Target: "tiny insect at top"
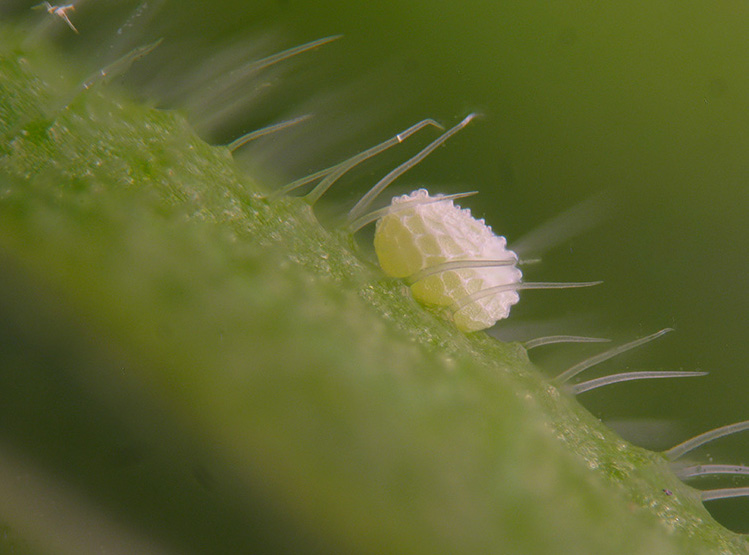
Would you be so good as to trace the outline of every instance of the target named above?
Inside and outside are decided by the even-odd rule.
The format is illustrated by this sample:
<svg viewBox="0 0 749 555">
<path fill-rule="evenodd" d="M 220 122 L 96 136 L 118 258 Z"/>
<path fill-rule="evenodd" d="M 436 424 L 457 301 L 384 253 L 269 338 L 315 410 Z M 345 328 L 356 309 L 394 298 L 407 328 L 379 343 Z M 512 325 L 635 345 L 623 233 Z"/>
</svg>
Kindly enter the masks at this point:
<svg viewBox="0 0 749 555">
<path fill-rule="evenodd" d="M 520 282 L 523 273 L 515 266 L 518 259 L 515 253 L 507 248 L 505 238 L 494 234 L 482 219 L 475 219 L 468 210 L 455 205 L 451 199 L 436 201 L 439 197 L 431 197 L 426 189 L 420 189 L 410 194 L 394 198 L 389 210 L 377 222 L 374 244 L 379 263 L 385 273 L 393 277 L 408 278 L 413 296 L 424 304 L 453 307 L 453 321 L 459 329 L 466 332 L 484 329 L 509 315 L 511 306 L 518 302 L 519 296 L 513 285 Z M 508 289 L 463 305 L 459 302 L 478 292 L 506 284 Z"/>
</svg>

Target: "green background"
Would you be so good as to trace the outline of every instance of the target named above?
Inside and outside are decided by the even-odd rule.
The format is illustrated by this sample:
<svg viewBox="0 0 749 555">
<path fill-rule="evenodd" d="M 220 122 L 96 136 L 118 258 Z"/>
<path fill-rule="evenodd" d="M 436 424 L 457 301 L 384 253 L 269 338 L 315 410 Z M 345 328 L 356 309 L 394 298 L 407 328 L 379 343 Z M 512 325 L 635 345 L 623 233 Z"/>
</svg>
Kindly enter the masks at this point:
<svg viewBox="0 0 749 555">
<path fill-rule="evenodd" d="M 642 442 L 658 450 L 712 427 L 748 418 L 746 403 L 749 381 L 745 318 L 749 305 L 745 287 L 749 160 L 749 6 L 740 2 L 378 2 L 166 2 L 151 20 L 135 19 L 128 38 L 134 46 L 164 36 L 164 46 L 138 66 L 128 80 L 144 96 L 178 108 L 180 98 L 169 99 L 170 67 L 179 76 L 206 57 L 245 40 L 261 56 L 310 40 L 341 32 L 343 39 L 298 59 L 268 79 L 269 90 L 230 118 L 231 124 L 203 129 L 206 136 L 217 142 L 286 117 L 311 112 L 316 116 L 288 133 L 253 144 L 237 156 L 249 171 L 261 167 L 278 185 L 353 154 L 423 118 L 431 116 L 449 125 L 475 110 L 486 115 L 398 182 L 401 191 L 425 185 L 433 192 L 481 191 L 464 203 L 512 242 L 579 202 L 594 197 L 606 202 L 609 216 L 596 228 L 544 254 L 543 264 L 527 268 L 528 279 L 551 281 L 603 279 L 604 285 L 587 291 L 527 292 L 509 320 L 493 330 L 499 337 L 524 339 L 549 333 L 591 334 L 625 340 L 671 325 L 677 332 L 607 368 L 702 369 L 712 373 L 708 378 L 681 383 L 655 382 L 617 386 L 580 398 L 595 415 L 605 420 L 659 419 Z M 117 44 L 115 31 L 136 4 L 99 2 L 81 4 L 74 18 L 81 37 L 60 26 L 60 48 L 95 68 L 107 59 L 107 50 L 90 46 Z M 360 172 L 320 210 L 335 213 L 404 156 L 394 151 Z M 601 347 L 546 348 L 532 357 L 552 375 Z M 712 504 L 714 514 L 735 529 L 748 530 L 749 506 L 741 499 Z M 710 448 L 714 462 L 749 462 L 749 441 L 739 435 Z M 9 11 L 25 8 L 6 4 Z"/>
</svg>

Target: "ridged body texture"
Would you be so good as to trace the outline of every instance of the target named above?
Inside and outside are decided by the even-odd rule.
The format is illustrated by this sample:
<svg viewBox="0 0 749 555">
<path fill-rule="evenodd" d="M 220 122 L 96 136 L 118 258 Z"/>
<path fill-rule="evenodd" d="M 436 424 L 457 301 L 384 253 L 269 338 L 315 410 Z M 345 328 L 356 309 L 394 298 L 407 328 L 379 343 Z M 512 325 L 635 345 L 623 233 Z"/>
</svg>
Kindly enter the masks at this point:
<svg viewBox="0 0 749 555">
<path fill-rule="evenodd" d="M 474 219 L 469 209 L 462 209 L 450 200 L 429 203 L 430 196 L 427 190 L 420 189 L 408 195 L 393 198 L 390 211 L 377 222 L 374 242 L 375 250 L 381 267 L 388 276 L 411 279 L 411 293 L 420 303 L 454 308 L 452 317 L 456 326 L 466 332 L 481 330 L 508 316 L 512 305 L 519 301 L 517 290 L 509 289 L 480 299 L 461 307 L 460 302 L 471 294 L 493 287 L 519 283 L 523 274 L 514 264 L 517 260 L 516 254 L 507 248 L 505 238 L 494 234 L 482 219 Z M 441 271 L 422 278 L 419 274 L 447 262 L 466 261 L 466 268 Z M 470 261 L 505 260 L 513 264 L 493 267 L 470 267 Z"/>
</svg>

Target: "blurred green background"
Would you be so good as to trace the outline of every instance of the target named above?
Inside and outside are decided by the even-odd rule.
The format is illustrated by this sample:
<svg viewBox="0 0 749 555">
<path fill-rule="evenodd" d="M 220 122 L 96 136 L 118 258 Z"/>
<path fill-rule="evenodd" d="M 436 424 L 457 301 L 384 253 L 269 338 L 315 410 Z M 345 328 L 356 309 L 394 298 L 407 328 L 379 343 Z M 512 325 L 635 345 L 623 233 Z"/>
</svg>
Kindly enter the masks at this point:
<svg viewBox="0 0 749 555">
<path fill-rule="evenodd" d="M 528 277 L 541 280 L 605 280 L 598 289 L 566 292 L 527 292 L 509 320 L 497 325 L 496 334 L 510 338 L 532 338 L 536 328 L 525 329 L 522 324 L 552 322 L 541 331 L 598 335 L 624 340 L 671 325 L 677 332 L 612 367 L 696 369 L 711 371 L 709 378 L 681 383 L 650 382 L 612 388 L 582 399 L 602 419 L 658 418 L 678 424 L 657 448 L 721 424 L 747 418 L 749 342 L 745 341 L 749 296 L 744 285 L 749 263 L 746 247 L 749 236 L 749 61 L 749 6 L 740 2 L 513 2 L 479 1 L 342 2 L 220 2 L 208 8 L 201 1 L 167 5 L 155 21 L 163 34 L 184 40 L 189 58 L 241 39 L 271 36 L 276 50 L 332 34 L 344 34 L 341 40 L 298 60 L 288 80 L 275 83 L 261 110 L 248 110 L 245 127 L 228 130 L 236 134 L 296 114 L 312 112 L 315 117 L 284 137 L 270 139 L 239 154 L 249 160 L 269 161 L 282 183 L 355 153 L 426 116 L 451 124 L 473 110 L 486 116 L 398 182 L 399 191 L 423 185 L 442 191 L 480 190 L 480 195 L 464 203 L 512 242 L 578 203 L 595 197 L 609 208 L 602 224 L 544 254 L 543 264 L 526 268 Z M 348 203 L 404 155 L 390 152 L 386 159 L 360 175 L 339 198 Z M 552 373 L 600 348 L 549 349 L 536 356 Z M 749 461 L 749 441 L 740 437 L 714 446 L 715 458 Z"/>
<path fill-rule="evenodd" d="M 473 110 L 486 115 L 398 182 L 395 191 L 426 185 L 434 192 L 481 191 L 464 203 L 512 243 L 571 207 L 592 197 L 607 213 L 599 225 L 543 254 L 543 264 L 527 267 L 528 279 L 550 281 L 604 280 L 602 287 L 583 291 L 526 293 L 510 319 L 491 332 L 505 339 L 522 339 L 553 333 L 588 334 L 627 340 L 671 325 L 677 332 L 607 368 L 708 370 L 711 376 L 682 383 L 648 382 L 614 387 L 580 398 L 597 417 L 623 423 L 622 432 L 658 450 L 710 428 L 747 418 L 749 343 L 745 339 L 749 298 L 744 283 L 749 264 L 746 247 L 749 236 L 749 4 L 733 1 L 702 2 L 657 0 L 634 2 L 440 1 L 281 1 L 155 2 L 121 36 L 115 33 L 138 3 L 82 1 L 74 17 L 80 37 L 59 26 L 59 45 L 95 67 L 108 57 L 106 46 L 125 39 L 137 45 L 164 36 L 164 46 L 136 67 L 129 80 L 144 96 L 158 100 L 169 96 L 170 68 L 179 76 L 210 56 L 246 40 L 260 56 L 327 35 L 344 34 L 343 38 L 288 65 L 257 99 L 204 130 L 211 141 L 224 142 L 241 133 L 298 114 L 313 113 L 315 117 L 284 134 L 256 142 L 237 156 L 249 171 L 261 168 L 278 185 L 356 153 L 427 116 L 451 125 Z M 390 152 L 332 195 L 330 204 L 349 203 L 404 155 Z M 601 348 L 547 348 L 531 357 L 552 374 Z M 749 463 L 749 440 L 738 435 L 709 448 L 714 462 Z M 734 528 L 747 530 L 749 501 L 714 502 L 711 511 Z M 21 14 L 31 3 L 6 3 L 5 14 Z M 657 419 L 641 436 L 635 420 Z M 593 222 L 603 211 L 595 209 L 581 220 Z M 180 97 L 163 104 L 179 107 Z"/>
</svg>

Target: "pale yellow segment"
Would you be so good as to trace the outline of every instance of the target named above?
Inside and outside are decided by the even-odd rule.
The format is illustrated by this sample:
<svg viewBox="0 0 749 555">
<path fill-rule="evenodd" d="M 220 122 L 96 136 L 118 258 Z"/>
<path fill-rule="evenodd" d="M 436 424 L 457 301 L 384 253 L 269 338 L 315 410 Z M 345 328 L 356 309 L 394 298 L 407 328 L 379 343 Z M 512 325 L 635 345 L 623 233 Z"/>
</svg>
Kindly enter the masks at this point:
<svg viewBox="0 0 749 555">
<path fill-rule="evenodd" d="M 459 330 L 467 333 L 481 330 L 491 326 L 497 321 L 492 318 L 488 318 L 486 311 L 482 310 L 479 305 L 472 307 L 468 307 L 458 312 L 453 315 L 453 323 Z"/>
<path fill-rule="evenodd" d="M 421 270 L 423 266 L 423 258 L 418 246 L 415 242 L 413 232 L 406 227 L 403 219 L 389 215 L 384 217 L 378 222 L 374 242 L 375 251 L 382 270 L 390 277 L 405 278 Z"/>
<path fill-rule="evenodd" d="M 454 301 L 454 297 L 457 291 L 462 288 L 462 281 L 456 276 L 456 272 L 443 272 L 443 273 L 430 276 L 411 285 L 411 290 L 414 297 L 419 301 L 425 304 L 430 304 L 442 306 L 450 306 Z"/>
</svg>

